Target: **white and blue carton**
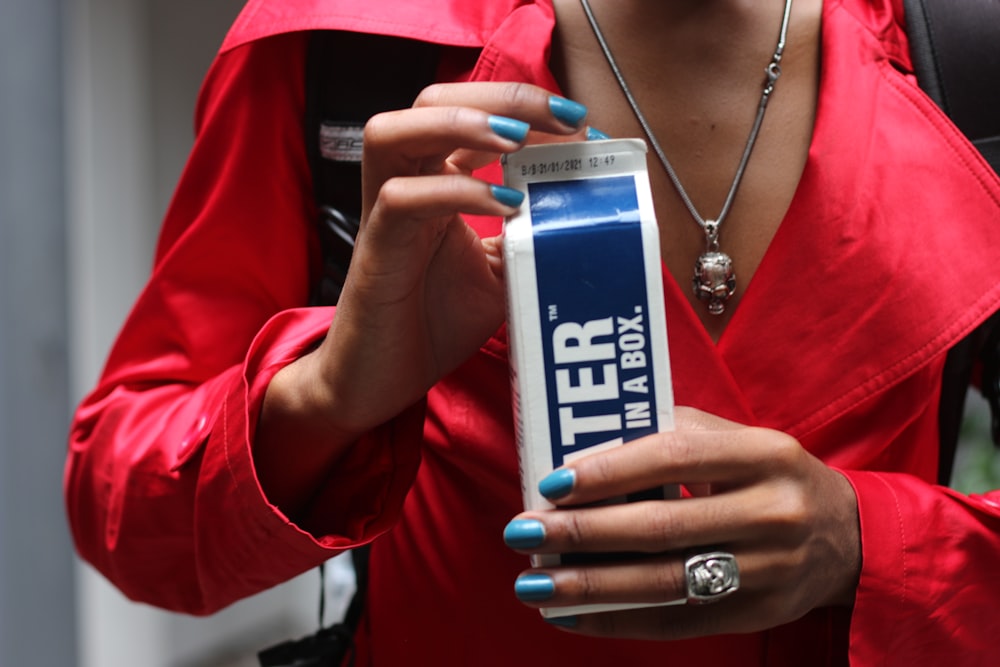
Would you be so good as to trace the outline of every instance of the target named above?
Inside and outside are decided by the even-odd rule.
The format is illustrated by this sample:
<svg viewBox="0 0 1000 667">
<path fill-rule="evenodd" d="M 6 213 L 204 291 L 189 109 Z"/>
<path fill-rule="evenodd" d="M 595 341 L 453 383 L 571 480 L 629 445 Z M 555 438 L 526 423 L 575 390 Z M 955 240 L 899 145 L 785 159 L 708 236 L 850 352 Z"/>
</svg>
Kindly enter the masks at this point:
<svg viewBox="0 0 1000 667">
<path fill-rule="evenodd" d="M 503 242 L 507 288 L 511 378 L 525 509 L 554 508 L 538 491 L 538 483 L 553 470 L 580 457 L 617 446 L 649 434 L 673 429 L 673 399 L 668 350 L 659 238 L 646 165 L 646 144 L 637 138 L 529 146 L 504 158 L 505 184 L 526 194 L 525 205 L 505 222 Z M 544 616 L 552 617 L 649 605 L 592 605 L 542 609 Z M 593 555 L 533 555 L 533 567 L 550 567 Z M 612 502 L 677 496 L 677 487 L 666 486 Z"/>
</svg>

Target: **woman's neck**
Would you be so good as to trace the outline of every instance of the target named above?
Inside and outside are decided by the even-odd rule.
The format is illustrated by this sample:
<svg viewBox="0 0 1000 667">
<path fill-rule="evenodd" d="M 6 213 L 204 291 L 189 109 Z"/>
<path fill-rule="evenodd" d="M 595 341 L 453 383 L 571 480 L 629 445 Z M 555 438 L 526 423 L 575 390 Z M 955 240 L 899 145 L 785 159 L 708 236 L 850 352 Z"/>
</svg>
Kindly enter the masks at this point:
<svg viewBox="0 0 1000 667">
<path fill-rule="evenodd" d="M 644 115 L 700 215 L 707 220 L 717 216 L 729 190 L 759 104 L 766 67 L 776 48 L 785 4 L 783 0 L 728 0 L 643 2 L 639 0 L 589 0 L 595 17 Z M 794 194 L 808 154 L 817 96 L 821 0 L 795 0 L 781 77 L 732 208 L 720 231 L 722 250 L 732 256 L 737 276 L 737 292 L 722 316 L 709 315 L 689 290 L 695 262 L 705 248 L 705 235 L 685 207 L 654 153 L 650 152 L 649 171 L 660 228 L 662 257 L 712 337 L 718 339 L 772 239 Z M 550 65 L 565 94 L 589 106 L 591 125 L 613 137 L 644 137 L 644 133 L 618 86 L 578 0 L 554 0 L 557 22 Z"/>
</svg>

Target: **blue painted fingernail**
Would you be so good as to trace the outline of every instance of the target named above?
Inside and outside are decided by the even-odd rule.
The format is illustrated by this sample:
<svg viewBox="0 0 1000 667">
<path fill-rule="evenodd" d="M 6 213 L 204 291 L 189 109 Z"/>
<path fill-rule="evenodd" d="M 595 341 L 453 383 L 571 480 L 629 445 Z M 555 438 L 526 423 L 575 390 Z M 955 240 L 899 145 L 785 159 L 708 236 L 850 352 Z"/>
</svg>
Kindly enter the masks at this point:
<svg viewBox="0 0 1000 667">
<path fill-rule="evenodd" d="M 574 101 L 558 96 L 552 96 L 549 100 L 550 110 L 555 117 L 562 122 L 573 127 L 577 127 L 587 114 L 587 107 Z"/>
<path fill-rule="evenodd" d="M 588 127 L 587 130 L 586 139 L 589 141 L 611 139 L 608 135 L 597 129 L 593 127 Z"/>
<path fill-rule="evenodd" d="M 555 586 L 554 581 L 550 576 L 541 574 L 527 574 L 518 577 L 515 583 L 515 594 L 521 601 L 542 601 L 549 600 L 555 593 Z"/>
<path fill-rule="evenodd" d="M 495 185 L 491 185 L 491 191 L 494 198 L 503 204 L 515 208 L 520 206 L 524 199 L 524 195 L 521 191 L 503 186 Z"/>
<path fill-rule="evenodd" d="M 523 141 L 526 137 L 530 128 L 530 124 L 514 119 L 495 115 L 489 117 L 488 122 L 490 127 L 494 133 L 506 139 L 519 143 Z"/>
<path fill-rule="evenodd" d="M 516 549 L 532 549 L 540 546 L 545 540 L 545 527 L 540 521 L 532 519 L 515 519 L 508 523 L 504 531 L 504 540 L 507 546 Z"/>
<path fill-rule="evenodd" d="M 563 468 L 554 471 L 544 478 L 539 482 L 538 489 L 542 496 L 550 500 L 556 500 L 567 495 L 572 491 L 575 481 L 575 472 L 571 469 L 567 468 Z"/>
<path fill-rule="evenodd" d="M 560 617 L 543 617 L 545 621 L 551 625 L 568 628 L 575 628 L 578 624 L 578 616 L 562 616 Z"/>
</svg>

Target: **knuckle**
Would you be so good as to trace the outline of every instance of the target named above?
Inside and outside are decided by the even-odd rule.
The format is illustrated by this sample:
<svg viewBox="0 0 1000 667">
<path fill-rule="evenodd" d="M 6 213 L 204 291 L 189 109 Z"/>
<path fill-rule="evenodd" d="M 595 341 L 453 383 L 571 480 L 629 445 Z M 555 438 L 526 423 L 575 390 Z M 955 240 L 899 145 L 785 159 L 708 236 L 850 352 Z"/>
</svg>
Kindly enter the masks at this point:
<svg viewBox="0 0 1000 667">
<path fill-rule="evenodd" d="M 439 105 L 443 94 L 446 89 L 446 85 L 439 83 L 434 83 L 423 88 L 414 101 L 414 106 L 435 106 Z"/>
<path fill-rule="evenodd" d="M 686 582 L 682 569 L 666 563 L 655 569 L 651 577 L 651 583 L 659 602 L 670 602 L 684 597 L 686 589 Z"/>
<path fill-rule="evenodd" d="M 772 460 L 786 469 L 793 467 L 797 462 L 802 454 L 803 450 L 796 439 L 786 434 L 776 431 L 767 431 L 764 434 L 765 429 L 756 429 L 765 437 L 770 438 L 770 457 Z"/>
<path fill-rule="evenodd" d="M 578 570 L 576 580 L 576 594 L 580 600 L 585 602 L 597 599 L 601 586 L 600 587 L 599 575 L 594 568 L 582 568 Z"/>
<path fill-rule="evenodd" d="M 646 507 L 644 521 L 648 528 L 647 544 L 643 545 L 644 550 L 654 552 L 662 551 L 670 548 L 670 544 L 676 539 L 678 535 L 684 533 L 684 527 L 682 519 L 668 507 L 665 507 L 666 503 L 652 502 Z"/>
<path fill-rule="evenodd" d="M 507 105 L 514 109 L 519 110 L 529 106 L 536 96 L 537 90 L 531 85 L 521 82 L 510 82 L 505 84 L 502 93 L 502 98 Z"/>
<path fill-rule="evenodd" d="M 445 119 L 446 126 L 455 128 L 467 125 L 471 119 L 471 109 L 464 107 L 454 106 L 446 108 L 445 115 Z"/>
<path fill-rule="evenodd" d="M 664 640 L 672 640 L 680 637 L 678 624 L 674 618 L 665 613 L 658 613 L 654 618 L 656 631 L 656 636 Z"/>
<path fill-rule="evenodd" d="M 686 469 L 697 470 L 703 466 L 705 457 L 704 443 L 698 438 L 694 438 L 685 433 L 677 431 L 663 432 L 660 436 L 663 447 L 658 448 L 663 464 L 668 465 L 682 464 Z"/>
<path fill-rule="evenodd" d="M 565 539 L 569 550 L 575 550 L 580 548 L 585 542 L 585 537 L 587 532 L 584 519 L 579 512 L 572 512 L 567 517 L 564 525 L 565 535 Z"/>
<path fill-rule="evenodd" d="M 368 147 L 376 147 L 381 143 L 388 127 L 391 122 L 391 114 L 388 112 L 375 114 L 366 122 L 363 131 L 363 146 Z"/>
<path fill-rule="evenodd" d="M 378 198 L 381 205 L 387 211 L 396 211 L 403 207 L 406 194 L 406 184 L 401 178 L 395 177 L 387 180 L 380 186 Z"/>
<path fill-rule="evenodd" d="M 618 474 L 615 466 L 610 457 L 602 456 L 596 456 L 586 461 L 588 464 L 586 470 L 587 476 L 593 484 L 601 486 L 612 483 L 616 480 Z"/>
<path fill-rule="evenodd" d="M 801 487 L 791 484 L 783 484 L 778 489 L 774 501 L 771 505 L 772 511 L 771 524 L 782 534 L 790 538 L 798 539 L 810 523 L 812 514 L 812 505 L 809 495 Z"/>
<path fill-rule="evenodd" d="M 621 614 L 600 614 L 592 615 L 589 620 L 595 626 L 595 635 L 606 637 L 619 637 L 623 631 L 621 618 Z"/>
</svg>

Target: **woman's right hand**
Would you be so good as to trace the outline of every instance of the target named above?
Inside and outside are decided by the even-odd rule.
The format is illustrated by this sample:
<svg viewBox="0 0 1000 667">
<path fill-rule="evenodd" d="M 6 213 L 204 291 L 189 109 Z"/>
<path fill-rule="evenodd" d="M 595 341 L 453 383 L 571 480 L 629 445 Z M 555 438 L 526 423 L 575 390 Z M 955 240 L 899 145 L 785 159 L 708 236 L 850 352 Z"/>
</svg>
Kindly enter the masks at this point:
<svg viewBox="0 0 1000 667">
<path fill-rule="evenodd" d="M 509 83 L 435 84 L 422 92 L 411 109 L 380 114 L 367 123 L 364 140 L 362 221 L 352 264 L 329 335 L 320 349 L 317 381 L 327 386 L 333 419 L 348 433 L 360 434 L 392 417 L 420 398 L 439 379 L 472 355 L 501 324 L 504 314 L 502 270 L 498 239 L 481 239 L 464 221 L 461 214 L 508 215 L 516 211 L 520 194 L 473 178 L 472 171 L 527 143 L 529 128 L 537 133 L 530 141 L 544 141 L 537 132 L 568 137 L 578 134 L 586 109 L 531 85 Z M 553 110 L 574 123 L 560 121 Z"/>
<path fill-rule="evenodd" d="M 482 239 L 463 221 L 463 214 L 504 216 L 515 212 L 519 193 L 474 178 L 471 172 L 528 143 L 584 139 L 584 107 L 527 84 L 484 82 L 432 85 L 423 91 L 410 109 L 378 114 L 367 123 L 364 136 L 362 221 L 350 269 L 328 336 L 316 350 L 277 373 L 269 386 L 255 444 L 255 456 L 260 464 L 271 437 L 289 443 L 289 428 L 302 450 L 312 440 L 328 463 L 360 435 L 385 422 L 419 400 L 435 382 L 472 355 L 502 323 L 505 305 L 499 239 Z"/>
</svg>

